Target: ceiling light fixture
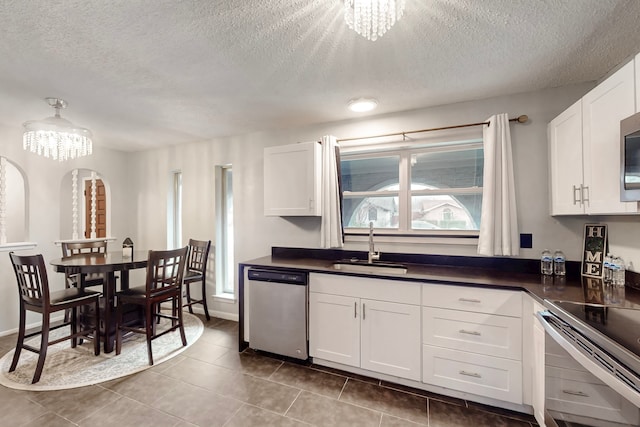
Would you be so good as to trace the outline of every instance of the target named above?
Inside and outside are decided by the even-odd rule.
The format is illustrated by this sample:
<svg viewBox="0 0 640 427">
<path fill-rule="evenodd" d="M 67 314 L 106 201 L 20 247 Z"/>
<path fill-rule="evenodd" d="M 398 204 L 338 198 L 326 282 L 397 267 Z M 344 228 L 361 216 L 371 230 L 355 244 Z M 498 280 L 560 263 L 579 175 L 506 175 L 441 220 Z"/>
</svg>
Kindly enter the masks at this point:
<svg viewBox="0 0 640 427">
<path fill-rule="evenodd" d="M 368 40 L 375 41 L 378 37 L 382 37 L 403 15 L 405 4 L 405 0 L 344 0 L 344 6 L 345 20 L 350 29 L 354 30 Z"/>
<path fill-rule="evenodd" d="M 48 104 L 56 110 L 55 115 L 42 120 L 38 120 L 28 121 L 24 123 L 23 148 L 39 155 L 43 155 L 61 161 L 80 157 L 92 154 L 92 133 L 87 129 L 75 126 L 74 124 L 60 116 L 60 109 L 66 108 L 67 102 L 61 99 L 55 98 L 45 98 Z"/>
<path fill-rule="evenodd" d="M 370 111 L 376 108 L 378 103 L 375 99 L 367 98 L 361 98 L 357 99 L 349 101 L 348 107 L 351 111 L 356 112 L 365 112 Z"/>
</svg>

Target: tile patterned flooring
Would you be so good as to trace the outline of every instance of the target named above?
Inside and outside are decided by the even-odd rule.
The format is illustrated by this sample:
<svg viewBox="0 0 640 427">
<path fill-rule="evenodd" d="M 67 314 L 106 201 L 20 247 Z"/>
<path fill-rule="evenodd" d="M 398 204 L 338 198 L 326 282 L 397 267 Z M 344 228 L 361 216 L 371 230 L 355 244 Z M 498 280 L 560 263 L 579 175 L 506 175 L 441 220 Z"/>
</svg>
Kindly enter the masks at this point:
<svg viewBox="0 0 640 427">
<path fill-rule="evenodd" d="M 532 417 L 399 386 L 314 365 L 305 366 L 262 355 L 250 350 L 237 353 L 238 323 L 213 318 L 208 322 L 202 318 L 206 331 L 197 342 L 177 357 L 137 374 L 98 385 L 68 390 L 45 392 L 29 392 L 13 390 L 0 386 L 0 426 L 64 427 L 68 426 L 171 427 L 204 426 L 244 427 L 251 426 L 346 426 L 405 427 L 425 425 L 433 427 L 495 426 L 531 427 L 536 425 Z M 0 355 L 10 351 L 15 344 L 15 335 L 0 338 Z"/>
</svg>

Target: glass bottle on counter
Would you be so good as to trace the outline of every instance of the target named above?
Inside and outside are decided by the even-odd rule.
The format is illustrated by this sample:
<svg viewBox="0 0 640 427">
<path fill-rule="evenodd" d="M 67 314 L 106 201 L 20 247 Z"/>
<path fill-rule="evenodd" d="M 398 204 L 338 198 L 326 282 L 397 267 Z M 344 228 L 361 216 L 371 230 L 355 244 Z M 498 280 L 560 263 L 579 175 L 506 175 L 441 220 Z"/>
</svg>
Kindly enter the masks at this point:
<svg viewBox="0 0 640 427">
<path fill-rule="evenodd" d="M 618 256 L 614 256 L 612 262 L 613 268 L 612 283 L 614 286 L 623 287 L 625 286 L 626 278 L 625 280 L 626 270 L 624 260 Z"/>
<path fill-rule="evenodd" d="M 552 275 L 553 273 L 553 258 L 551 253 L 548 249 L 544 249 L 541 254 L 541 274 L 546 275 Z"/>
<path fill-rule="evenodd" d="M 553 261 L 554 275 L 559 276 L 565 276 L 566 272 L 566 259 L 564 254 L 561 250 L 556 250 L 553 257 Z"/>
<path fill-rule="evenodd" d="M 604 256 L 603 269 L 603 281 L 607 284 L 611 283 L 612 279 L 612 267 L 611 265 L 612 261 L 612 257 L 611 253 L 607 253 L 605 257 Z"/>
</svg>

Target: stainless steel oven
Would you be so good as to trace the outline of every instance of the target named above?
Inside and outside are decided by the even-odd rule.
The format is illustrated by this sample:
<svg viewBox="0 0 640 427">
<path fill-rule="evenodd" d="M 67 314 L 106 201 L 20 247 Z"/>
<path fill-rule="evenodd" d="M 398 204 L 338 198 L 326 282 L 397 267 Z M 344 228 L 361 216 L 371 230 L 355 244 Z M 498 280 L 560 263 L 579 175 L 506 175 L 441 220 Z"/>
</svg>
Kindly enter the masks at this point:
<svg viewBox="0 0 640 427">
<path fill-rule="evenodd" d="M 536 314 L 546 330 L 545 355 L 545 406 L 547 425 L 568 426 L 599 426 L 603 427 L 624 426 L 640 426 L 640 310 L 636 307 L 545 301 L 546 310 Z"/>
</svg>

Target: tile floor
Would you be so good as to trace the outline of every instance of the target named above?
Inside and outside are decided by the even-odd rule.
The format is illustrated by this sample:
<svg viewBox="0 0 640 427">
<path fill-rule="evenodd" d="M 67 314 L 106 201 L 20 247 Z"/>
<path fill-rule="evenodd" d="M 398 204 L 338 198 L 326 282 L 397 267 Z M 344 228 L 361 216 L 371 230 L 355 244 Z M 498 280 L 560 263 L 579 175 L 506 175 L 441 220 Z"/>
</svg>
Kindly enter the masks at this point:
<svg viewBox="0 0 640 427">
<path fill-rule="evenodd" d="M 208 322 L 202 317 L 205 328 L 203 336 L 185 352 L 171 360 L 134 375 L 98 385 L 69 390 L 45 392 L 17 391 L 0 386 L 0 426 L 27 426 L 50 427 L 77 426 L 159 427 L 216 426 L 234 427 L 259 426 L 360 426 L 393 427 L 428 425 L 434 427 L 472 426 L 477 427 L 492 426 L 532 427 L 536 425 L 532 417 L 406 388 L 317 366 L 303 366 L 258 354 L 252 350 L 237 353 L 238 323 L 213 318 Z M 0 338 L 0 354 L 13 349 L 16 335 Z"/>
</svg>

